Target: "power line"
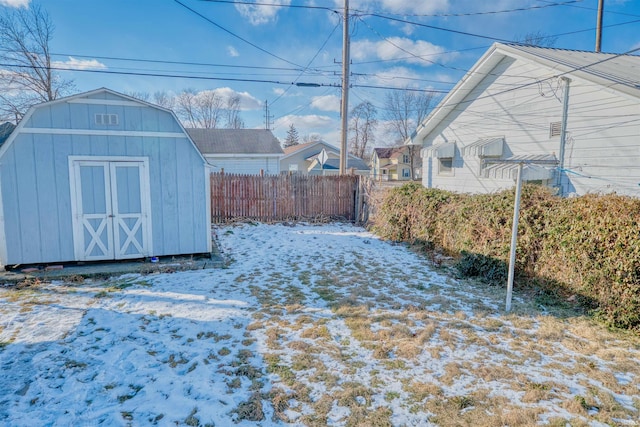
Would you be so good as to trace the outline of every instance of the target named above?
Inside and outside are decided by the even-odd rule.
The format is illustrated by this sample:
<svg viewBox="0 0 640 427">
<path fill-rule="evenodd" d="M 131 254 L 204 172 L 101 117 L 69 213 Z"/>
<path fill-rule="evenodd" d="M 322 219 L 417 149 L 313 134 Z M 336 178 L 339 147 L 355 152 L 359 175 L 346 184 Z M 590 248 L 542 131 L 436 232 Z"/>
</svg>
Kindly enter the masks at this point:
<svg viewBox="0 0 640 427">
<path fill-rule="evenodd" d="M 575 3 L 579 3 L 584 0 L 570 0 L 563 2 L 547 2 L 550 4 L 542 5 L 537 5 L 525 7 L 490 11 L 485 11 L 461 13 L 450 13 L 428 14 L 393 14 L 399 16 L 424 17 L 463 17 L 485 15 L 500 14 L 517 12 L 528 11 L 552 7 L 569 5 Z M 362 12 L 363 15 L 367 15 L 367 12 Z"/>
<path fill-rule="evenodd" d="M 229 81 L 257 83 L 267 83 L 283 85 L 291 85 L 311 87 L 340 87 L 340 85 L 329 83 L 292 82 L 287 82 L 272 80 L 249 79 L 229 78 L 224 78 L 205 76 L 179 75 L 175 74 L 162 74 L 152 73 L 130 72 L 104 70 L 88 69 L 66 68 L 52 66 L 50 67 L 35 66 L 0 63 L 0 67 L 48 69 L 48 70 L 82 72 L 107 74 L 124 75 L 154 77 L 177 78 L 200 80 Z"/>
<path fill-rule="evenodd" d="M 200 1 L 212 3 L 221 3 L 234 4 L 256 6 L 260 6 L 282 8 L 289 8 L 310 9 L 323 10 L 332 12 L 339 13 L 336 9 L 321 6 L 303 5 L 282 4 L 266 3 L 244 1 L 222 0 L 200 0 Z"/>
<path fill-rule="evenodd" d="M 248 40 L 236 34 L 222 26 L 218 24 L 209 18 L 203 15 L 197 11 L 189 7 L 183 3 L 179 0 L 174 0 L 174 2 L 210 23 L 220 29 L 234 37 L 246 43 L 264 53 L 277 59 L 299 68 L 301 68 L 301 66 L 297 64 L 279 56 L 272 53 Z"/>
<path fill-rule="evenodd" d="M 338 22 L 324 42 L 317 51 L 308 63 L 306 67 L 302 70 L 298 76 L 294 81 L 295 84 L 298 80 L 313 62 L 324 48 L 335 32 L 340 25 L 340 23 Z M 289 86 L 286 90 L 274 99 L 271 103 L 272 105 L 276 102 L 283 96 L 284 96 L 291 86 Z"/>
</svg>

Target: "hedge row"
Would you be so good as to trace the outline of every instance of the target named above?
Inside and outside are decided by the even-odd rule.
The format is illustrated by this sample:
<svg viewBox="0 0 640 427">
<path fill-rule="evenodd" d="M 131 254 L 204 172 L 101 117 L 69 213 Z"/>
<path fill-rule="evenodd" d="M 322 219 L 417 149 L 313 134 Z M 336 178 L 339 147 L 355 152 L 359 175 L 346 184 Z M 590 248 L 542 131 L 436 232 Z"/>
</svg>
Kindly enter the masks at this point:
<svg viewBox="0 0 640 427">
<path fill-rule="evenodd" d="M 522 193 L 516 263 L 518 278 L 516 285 L 531 284 L 568 296 L 575 295 L 609 325 L 622 328 L 640 330 L 640 200 L 616 195 L 589 195 L 576 198 L 561 199 L 553 195 L 548 189 L 533 185 L 524 185 Z M 388 191 L 375 209 L 372 228 L 381 237 L 398 241 L 419 242 L 465 259 L 469 270 L 489 270 L 495 280 L 496 265 L 506 266 L 509 257 L 514 197 L 513 190 L 485 195 L 464 195 L 436 189 L 427 189 L 417 184 L 409 184 Z"/>
</svg>

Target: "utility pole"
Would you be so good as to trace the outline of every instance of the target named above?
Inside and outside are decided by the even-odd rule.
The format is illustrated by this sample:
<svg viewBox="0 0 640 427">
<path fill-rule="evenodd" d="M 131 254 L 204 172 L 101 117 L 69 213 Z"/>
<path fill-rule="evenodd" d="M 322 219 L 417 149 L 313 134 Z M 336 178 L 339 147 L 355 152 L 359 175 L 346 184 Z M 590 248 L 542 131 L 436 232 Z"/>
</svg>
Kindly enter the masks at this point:
<svg viewBox="0 0 640 427">
<path fill-rule="evenodd" d="M 348 103 L 349 81 L 350 44 L 349 39 L 349 0 L 345 0 L 344 11 L 343 37 L 342 76 L 341 120 L 341 144 L 340 151 L 339 174 L 342 175 L 346 174 L 347 166 L 347 141 L 348 119 Z"/>
<path fill-rule="evenodd" d="M 599 0 L 598 3 L 597 21 L 596 32 L 596 39 L 595 52 L 601 52 L 602 29 L 603 18 L 604 0 Z"/>
<path fill-rule="evenodd" d="M 562 185 L 562 176 L 565 163 L 565 155 L 568 114 L 569 92 L 571 80 L 567 77 L 561 77 L 561 79 L 564 84 L 564 88 L 562 107 L 562 111 L 561 132 L 560 136 L 559 159 L 558 158 L 559 163 L 556 178 L 556 183 L 558 190 L 558 196 L 564 196 Z"/>
<path fill-rule="evenodd" d="M 272 117 L 269 112 L 268 100 L 266 100 L 265 103 L 265 129 L 268 130 L 270 129 L 271 121 Z"/>
</svg>

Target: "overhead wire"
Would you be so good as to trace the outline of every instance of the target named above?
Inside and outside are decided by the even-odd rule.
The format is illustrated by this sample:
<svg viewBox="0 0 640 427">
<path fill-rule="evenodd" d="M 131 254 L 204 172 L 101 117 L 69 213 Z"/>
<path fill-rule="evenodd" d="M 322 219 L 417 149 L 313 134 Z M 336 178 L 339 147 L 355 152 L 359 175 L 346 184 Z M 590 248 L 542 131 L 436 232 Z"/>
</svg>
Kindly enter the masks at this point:
<svg viewBox="0 0 640 427">
<path fill-rule="evenodd" d="M 335 30 L 341 26 L 339 21 L 325 40 L 307 64 L 307 66 L 302 70 L 298 76 L 293 82 L 296 83 L 317 57 L 322 51 L 335 32 Z M 270 104 L 272 105 L 284 96 L 287 92 L 292 86 L 289 86 L 285 91 L 277 96 Z"/>
<path fill-rule="evenodd" d="M 173 0 L 173 1 L 189 11 L 205 20 L 223 31 L 236 38 L 246 43 L 264 53 L 279 60 L 289 64 L 300 68 L 301 66 L 280 56 L 273 53 L 263 48 L 231 31 L 224 27 L 192 8 L 188 6 L 179 0 Z"/>
</svg>

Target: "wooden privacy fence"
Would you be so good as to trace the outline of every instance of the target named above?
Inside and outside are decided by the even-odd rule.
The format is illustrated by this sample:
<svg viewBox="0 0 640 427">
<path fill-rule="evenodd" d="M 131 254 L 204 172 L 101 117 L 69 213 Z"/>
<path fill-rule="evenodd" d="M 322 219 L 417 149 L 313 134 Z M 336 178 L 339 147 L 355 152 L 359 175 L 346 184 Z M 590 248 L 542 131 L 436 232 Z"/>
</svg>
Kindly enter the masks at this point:
<svg viewBox="0 0 640 427">
<path fill-rule="evenodd" d="M 295 174 L 284 174 L 272 176 L 227 174 L 223 172 L 211 174 L 211 208 L 213 224 L 240 218 L 252 219 L 266 222 L 299 219 L 310 220 L 323 218 L 348 220 L 358 222 L 363 221 L 366 210 L 363 187 L 368 179 L 353 175 L 331 176 L 310 176 Z"/>
</svg>

